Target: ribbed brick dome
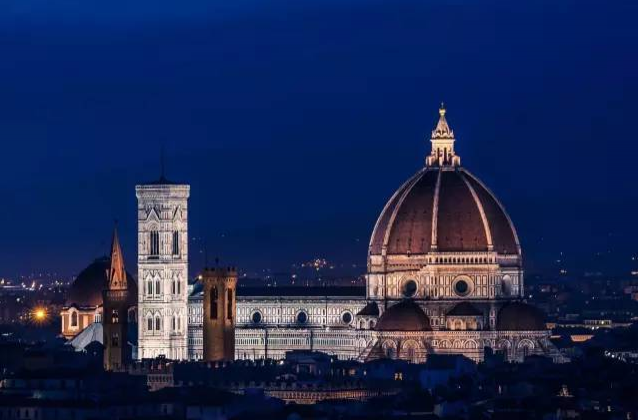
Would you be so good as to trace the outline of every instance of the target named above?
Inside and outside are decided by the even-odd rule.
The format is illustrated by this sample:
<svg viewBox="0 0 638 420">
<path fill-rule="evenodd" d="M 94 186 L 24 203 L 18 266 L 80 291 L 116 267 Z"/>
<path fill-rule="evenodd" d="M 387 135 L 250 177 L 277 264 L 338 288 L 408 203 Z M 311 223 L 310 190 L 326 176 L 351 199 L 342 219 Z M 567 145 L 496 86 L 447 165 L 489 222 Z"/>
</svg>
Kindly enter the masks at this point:
<svg viewBox="0 0 638 420">
<path fill-rule="evenodd" d="M 411 178 L 392 196 L 379 217 L 372 235 L 369 251 L 370 255 L 393 254 L 425 254 L 432 251 L 447 252 L 480 252 L 492 250 L 502 254 L 519 254 L 520 250 L 515 230 L 506 213 L 498 201 L 480 181 L 461 167 L 426 167 Z"/>
</svg>

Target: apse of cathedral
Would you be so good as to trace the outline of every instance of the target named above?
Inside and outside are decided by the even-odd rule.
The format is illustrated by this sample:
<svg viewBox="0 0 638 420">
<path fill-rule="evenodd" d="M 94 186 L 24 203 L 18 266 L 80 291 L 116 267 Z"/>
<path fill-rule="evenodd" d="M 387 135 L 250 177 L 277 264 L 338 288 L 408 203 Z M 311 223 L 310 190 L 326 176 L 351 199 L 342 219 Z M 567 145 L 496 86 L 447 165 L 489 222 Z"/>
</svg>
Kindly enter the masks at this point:
<svg viewBox="0 0 638 420">
<path fill-rule="evenodd" d="M 430 138 L 431 150 L 420 169 L 396 190 L 380 213 L 370 238 L 365 290 L 354 288 L 243 288 L 236 283 L 236 271 L 207 271 L 206 280 L 188 284 L 188 243 L 187 238 L 189 185 L 168 182 L 163 176 L 156 182 L 137 186 L 138 210 L 138 289 L 133 281 L 128 282 L 129 296 L 137 296 L 138 358 L 163 356 L 175 360 L 209 360 L 281 358 L 290 350 L 317 350 L 346 359 L 365 361 L 383 358 L 422 362 L 431 354 L 462 354 L 478 362 L 483 359 L 486 349 L 502 352 L 508 360 L 517 361 L 530 354 L 543 354 L 558 359 L 560 355 L 549 341 L 550 333 L 539 310 L 524 302 L 524 282 L 521 247 L 512 221 L 494 194 L 476 177 L 461 165 L 461 160 L 455 149 L 455 138 L 442 105 L 439 118 Z M 102 280 L 87 282 L 88 274 L 81 274 L 71 290 L 69 305 L 63 313 L 63 335 L 71 338 L 93 321 L 100 322 Z M 101 265 L 86 270 L 99 272 Z"/>
</svg>

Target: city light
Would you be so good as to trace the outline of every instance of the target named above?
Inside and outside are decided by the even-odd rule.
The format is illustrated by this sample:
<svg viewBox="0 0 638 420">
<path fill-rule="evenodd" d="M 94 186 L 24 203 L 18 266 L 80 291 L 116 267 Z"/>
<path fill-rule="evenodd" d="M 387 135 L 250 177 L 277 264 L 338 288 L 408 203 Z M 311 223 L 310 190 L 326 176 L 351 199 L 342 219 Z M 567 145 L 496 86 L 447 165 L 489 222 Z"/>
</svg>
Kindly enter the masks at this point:
<svg viewBox="0 0 638 420">
<path fill-rule="evenodd" d="M 37 324 L 44 324 L 48 319 L 48 313 L 46 308 L 42 307 L 35 307 L 31 313 L 31 317 L 33 322 Z"/>
</svg>

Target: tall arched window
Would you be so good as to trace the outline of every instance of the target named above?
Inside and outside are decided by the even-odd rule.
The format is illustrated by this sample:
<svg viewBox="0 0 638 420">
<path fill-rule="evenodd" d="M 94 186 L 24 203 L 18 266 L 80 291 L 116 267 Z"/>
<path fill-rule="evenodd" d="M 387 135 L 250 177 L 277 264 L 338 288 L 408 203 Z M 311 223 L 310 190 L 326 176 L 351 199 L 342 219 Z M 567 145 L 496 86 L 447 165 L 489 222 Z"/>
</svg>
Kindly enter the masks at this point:
<svg viewBox="0 0 638 420">
<path fill-rule="evenodd" d="M 227 292 L 227 319 L 232 320 L 233 316 L 233 306 L 232 302 L 233 298 L 233 292 L 230 288 Z"/>
<path fill-rule="evenodd" d="M 173 278 L 172 283 L 172 294 L 176 294 L 176 282 Z"/>
<path fill-rule="evenodd" d="M 155 257 L 159 256 L 159 232 L 153 229 L 150 233 L 150 253 L 149 253 L 151 257 Z"/>
<path fill-rule="evenodd" d="M 155 321 L 155 330 L 160 331 L 161 329 L 161 320 L 159 316 L 156 316 Z"/>
<path fill-rule="evenodd" d="M 172 254 L 176 256 L 179 255 L 180 251 L 179 240 L 179 232 L 174 230 L 173 234 L 172 245 Z"/>
<path fill-rule="evenodd" d="M 210 292 L 210 318 L 213 319 L 217 319 L 218 317 L 218 292 L 217 287 L 214 287 Z"/>
<path fill-rule="evenodd" d="M 161 284 L 159 279 L 157 279 L 155 283 L 155 294 L 159 295 L 160 293 L 161 295 Z"/>
<path fill-rule="evenodd" d="M 176 323 L 177 325 L 176 317 L 177 316 L 173 315 L 172 320 L 172 329 L 174 332 L 177 328 L 177 326 Z"/>
<path fill-rule="evenodd" d="M 147 320 L 147 329 L 148 331 L 152 331 L 153 329 L 153 320 L 150 316 Z"/>
<path fill-rule="evenodd" d="M 71 314 L 71 326 L 73 327 L 77 327 L 78 325 L 78 316 L 77 312 L 73 311 Z"/>
<path fill-rule="evenodd" d="M 153 287 L 152 280 L 149 279 L 147 282 L 147 293 L 148 295 L 152 295 L 153 293 Z"/>
</svg>

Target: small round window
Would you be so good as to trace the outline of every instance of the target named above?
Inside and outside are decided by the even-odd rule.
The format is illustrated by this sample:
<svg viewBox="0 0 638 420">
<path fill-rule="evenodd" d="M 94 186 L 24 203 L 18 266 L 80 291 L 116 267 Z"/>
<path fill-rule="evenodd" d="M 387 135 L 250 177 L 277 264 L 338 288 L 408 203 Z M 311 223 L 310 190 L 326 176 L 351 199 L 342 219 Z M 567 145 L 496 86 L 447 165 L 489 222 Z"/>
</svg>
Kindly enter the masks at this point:
<svg viewBox="0 0 638 420">
<path fill-rule="evenodd" d="M 351 323 L 353 318 L 351 313 L 349 312 L 344 312 L 342 315 L 342 322 L 345 324 L 349 324 Z"/>
<path fill-rule="evenodd" d="M 417 285 L 416 281 L 412 280 L 407 280 L 403 285 L 402 292 L 403 296 L 408 297 L 413 297 L 416 293 L 417 289 Z"/>
<path fill-rule="evenodd" d="M 306 323 L 308 319 L 308 315 L 307 314 L 305 311 L 300 311 L 297 315 L 296 319 L 298 324 L 304 324 Z"/>
<path fill-rule="evenodd" d="M 254 324 L 258 324 L 261 323 L 262 319 L 262 314 L 258 311 L 256 311 L 252 314 L 251 319 Z"/>
<path fill-rule="evenodd" d="M 462 296 L 466 296 L 470 291 L 470 287 L 467 281 L 465 280 L 459 280 L 455 282 L 454 286 L 454 290 L 456 294 Z"/>
</svg>

